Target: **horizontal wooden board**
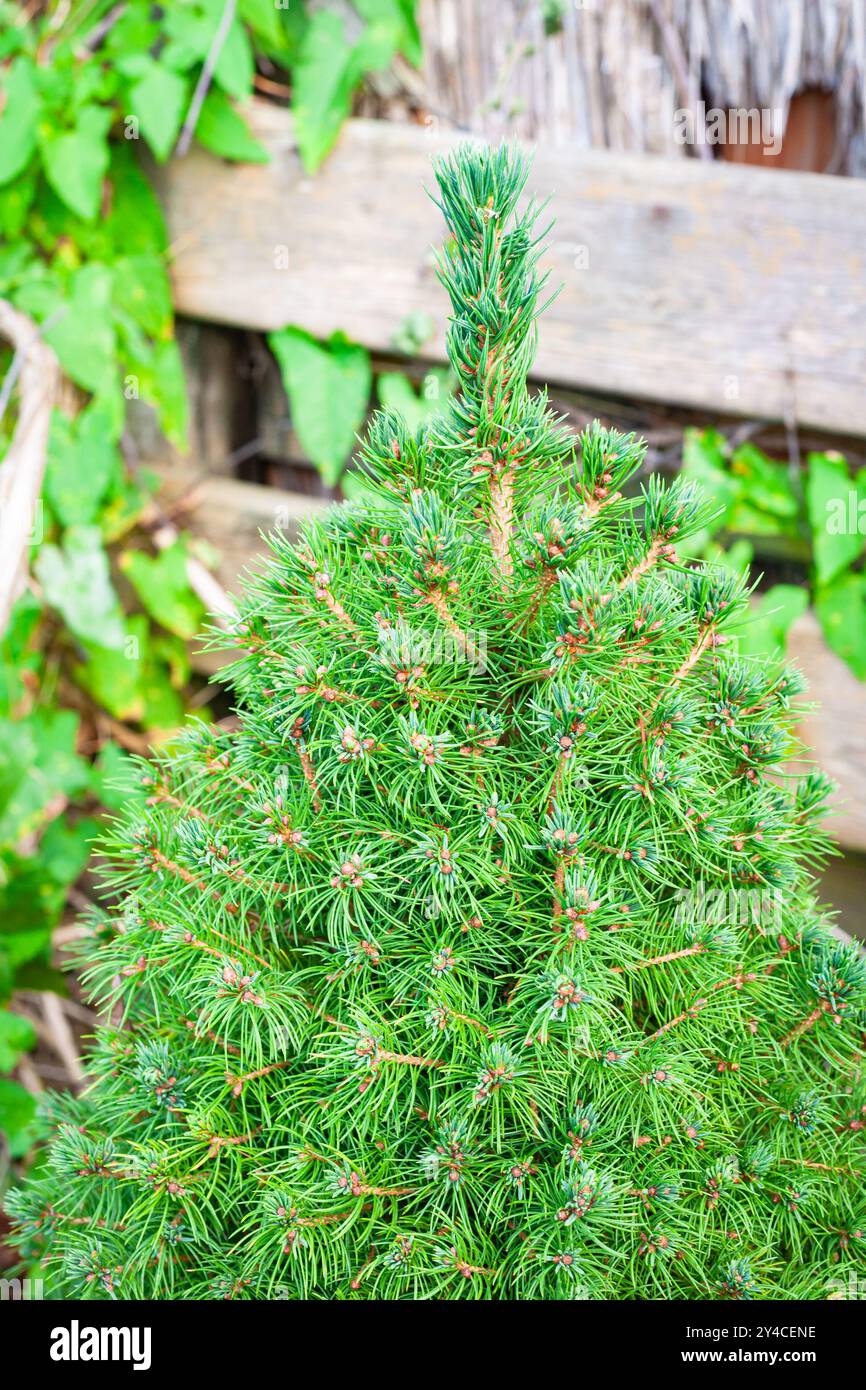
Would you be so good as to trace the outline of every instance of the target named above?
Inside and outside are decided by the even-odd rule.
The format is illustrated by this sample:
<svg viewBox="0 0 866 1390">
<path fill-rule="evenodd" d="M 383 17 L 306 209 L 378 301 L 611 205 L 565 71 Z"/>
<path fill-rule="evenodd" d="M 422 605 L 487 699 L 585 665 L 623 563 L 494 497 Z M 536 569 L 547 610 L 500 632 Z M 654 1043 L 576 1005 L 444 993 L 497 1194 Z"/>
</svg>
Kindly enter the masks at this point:
<svg viewBox="0 0 866 1390">
<path fill-rule="evenodd" d="M 148 464 L 161 478 L 160 502 L 180 528 L 187 529 L 215 550 L 217 557 L 217 577 L 228 594 L 237 594 L 243 571 L 259 566 L 268 550 L 262 536 L 277 530 L 294 537 L 301 521 L 327 505 L 318 499 L 176 465 L 157 461 Z M 200 669 L 215 669 L 223 663 L 208 654 L 198 662 Z"/>
<path fill-rule="evenodd" d="M 809 695 L 820 707 L 804 719 L 801 733 L 816 763 L 840 782 L 830 829 L 848 847 L 866 850 L 866 811 L 862 791 L 866 778 L 866 721 L 863 717 L 864 690 L 841 660 L 826 647 L 814 616 L 808 612 L 792 627 L 787 654 L 799 664 L 809 680 Z M 218 578 L 228 592 L 237 592 L 240 572 L 261 562 L 266 549 L 260 533 L 282 528 L 292 535 L 304 517 L 323 510 L 323 502 L 267 487 L 173 468 L 161 470 L 165 481 L 164 501 L 170 503 L 184 496 L 190 505 L 187 516 L 190 529 L 217 549 L 219 556 Z M 224 664 L 218 653 L 205 652 L 194 658 L 198 669 L 212 673 Z M 813 764 L 804 761 L 793 770 L 803 773 Z"/>
<path fill-rule="evenodd" d="M 827 645 L 814 614 L 810 611 L 798 619 L 788 634 L 787 655 L 798 664 L 808 680 L 808 698 L 817 708 L 803 720 L 800 734 L 813 755 L 814 764 L 836 780 L 839 790 L 833 799 L 835 812 L 827 826 L 844 846 L 866 850 L 866 695 L 866 687 L 856 679 L 848 667 Z M 810 769 L 799 765 L 796 770 L 802 772 Z"/>
<path fill-rule="evenodd" d="M 537 150 L 530 188 L 551 200 L 556 222 L 545 264 L 562 291 L 542 320 L 536 374 L 553 383 L 731 413 L 794 420 L 835 431 L 866 435 L 866 183 L 858 180 L 595 150 Z M 176 307 L 189 316 L 264 330 L 294 322 L 323 337 L 338 329 L 372 349 L 386 350 L 406 315 L 419 310 L 432 316 L 436 329 L 424 354 L 441 355 L 448 303 L 435 275 L 431 247 L 443 240 L 442 216 L 422 190 L 432 183 L 431 159 L 455 142 L 437 130 L 381 121 L 350 120 L 323 168 L 312 178 L 300 167 L 287 112 L 257 100 L 248 110 L 251 126 L 272 154 L 268 166 L 230 165 L 198 149 L 158 172 L 174 253 L 173 277 Z"/>
</svg>

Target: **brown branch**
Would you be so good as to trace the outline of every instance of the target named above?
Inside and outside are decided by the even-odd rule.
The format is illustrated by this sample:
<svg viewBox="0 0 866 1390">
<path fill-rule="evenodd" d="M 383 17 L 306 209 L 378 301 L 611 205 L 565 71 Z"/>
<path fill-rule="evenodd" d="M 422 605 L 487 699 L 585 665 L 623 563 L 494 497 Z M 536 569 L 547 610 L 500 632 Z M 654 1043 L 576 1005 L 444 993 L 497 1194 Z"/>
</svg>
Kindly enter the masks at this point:
<svg viewBox="0 0 866 1390">
<path fill-rule="evenodd" d="M 248 1081 L 261 1078 L 275 1071 L 290 1066 L 293 1059 L 287 1060 L 267 1065 L 257 1070 L 240 1075 L 235 1075 L 226 1072 L 226 1083 L 231 1089 L 234 1096 L 240 1096 L 244 1085 Z"/>
<path fill-rule="evenodd" d="M 323 573 L 317 570 L 315 559 L 306 547 L 300 547 L 297 553 L 302 562 L 310 572 L 316 598 L 324 603 L 329 611 L 356 639 L 360 638 L 360 630 L 349 615 L 347 611 L 331 591 L 329 582 L 320 582 L 327 578 Z"/>
<path fill-rule="evenodd" d="M 701 998 L 688 1008 L 675 1017 L 669 1020 L 654 1032 L 641 1040 L 637 1045 L 638 1048 L 649 1042 L 655 1041 L 673 1028 L 690 1019 L 694 1018 L 709 1002 L 708 998 Z M 745 984 L 753 981 L 759 977 L 754 973 L 746 973 L 738 972 L 732 976 L 717 982 L 709 987 L 707 991 L 707 995 L 731 986 L 740 989 Z"/>
<path fill-rule="evenodd" d="M 470 637 L 462 630 L 453 617 L 444 594 L 438 588 L 434 588 L 429 591 L 427 598 L 442 623 L 454 637 L 460 650 L 461 655 L 474 664 L 477 660 L 477 654 L 475 646 Z"/>
<path fill-rule="evenodd" d="M 669 548 L 661 539 L 654 539 L 646 553 L 619 582 L 618 588 L 623 591 L 630 583 L 635 582 L 652 569 L 659 559 L 663 558 Z"/>
<path fill-rule="evenodd" d="M 197 1022 L 191 1019 L 184 1019 L 183 1022 L 186 1028 L 193 1032 L 197 1038 L 207 1038 L 216 1045 L 221 1047 L 226 1051 L 235 1055 L 241 1056 L 241 1049 L 221 1038 L 217 1034 L 210 1030 L 206 1030 L 200 1031 Z"/>
<path fill-rule="evenodd" d="M 220 1148 L 250 1142 L 254 1139 L 259 1131 L 255 1129 L 248 1134 L 237 1136 L 229 1136 L 207 1135 L 204 1141 L 209 1143 L 208 1153 L 202 1161 L 216 1156 Z M 201 1166 L 198 1163 L 195 1167 Z"/>
<path fill-rule="evenodd" d="M 677 951 L 651 958 L 631 963 L 627 966 L 610 968 L 612 973 L 624 973 L 631 970 L 637 970 L 704 953 L 706 948 L 698 944 Z"/>
<path fill-rule="evenodd" d="M 646 715 L 641 716 L 640 723 L 642 740 L 645 744 L 648 722 L 666 694 L 677 687 L 688 675 L 709 647 L 714 645 L 716 633 L 715 625 L 710 623 L 700 631 L 700 635 L 683 662 L 668 682 L 662 687 Z"/>
<path fill-rule="evenodd" d="M 493 554 L 504 580 L 509 580 L 513 574 L 513 563 L 510 550 L 510 543 L 513 524 L 513 512 L 514 502 L 513 495 L 514 469 L 507 468 L 498 475 L 490 472 L 490 492 L 491 514 L 490 537 Z"/>
<path fill-rule="evenodd" d="M 561 858 L 556 867 L 554 878 L 554 888 L 552 910 L 553 918 L 562 916 L 563 910 L 560 899 L 564 891 L 566 867 L 565 859 Z M 551 796 L 547 814 L 551 813 L 553 802 L 555 798 Z"/>
<path fill-rule="evenodd" d="M 818 1171 L 837 1173 L 852 1177 L 859 1177 L 863 1174 L 861 1170 L 843 1166 L 835 1166 L 811 1160 L 786 1157 L 779 1157 L 778 1162 L 801 1166 Z"/>
<path fill-rule="evenodd" d="M 382 1061 L 405 1065 L 436 1069 L 443 1065 L 442 1059 L 432 1059 L 414 1055 L 400 1054 L 387 1051 L 378 1051 L 375 1059 L 377 1063 Z"/>
<path fill-rule="evenodd" d="M 520 626 L 520 631 L 525 632 L 534 620 L 544 600 L 556 581 L 556 571 L 549 567 L 545 566 L 544 571 L 539 581 L 527 612 Z"/>
<path fill-rule="evenodd" d="M 703 631 L 698 641 L 693 647 L 688 656 L 674 675 L 666 688 L 668 689 L 679 684 L 690 672 L 710 645 L 712 646 L 715 635 L 715 628 L 713 624 L 709 624 Z"/>
<path fill-rule="evenodd" d="M 38 508 L 46 459 L 52 407 L 60 388 L 60 369 L 55 355 L 42 340 L 35 324 L 4 300 L 0 300 L 0 334 L 12 344 L 15 353 L 3 393 L 7 399 L 16 380 L 20 380 L 20 400 L 18 418 L 10 446 L 0 469 L 0 636 L 5 632 L 12 607 L 21 590 L 29 546 L 38 528 Z"/>
<path fill-rule="evenodd" d="M 832 1006 L 827 1000 L 823 1000 L 809 1015 L 798 1023 L 780 1042 L 781 1047 L 786 1048 L 813 1027 L 823 1015 L 832 1011 Z"/>
<path fill-rule="evenodd" d="M 298 754 L 304 778 L 310 789 L 311 793 L 313 810 L 317 813 L 322 809 L 322 802 L 311 756 L 303 746 L 299 739 L 297 745 Z"/>
</svg>

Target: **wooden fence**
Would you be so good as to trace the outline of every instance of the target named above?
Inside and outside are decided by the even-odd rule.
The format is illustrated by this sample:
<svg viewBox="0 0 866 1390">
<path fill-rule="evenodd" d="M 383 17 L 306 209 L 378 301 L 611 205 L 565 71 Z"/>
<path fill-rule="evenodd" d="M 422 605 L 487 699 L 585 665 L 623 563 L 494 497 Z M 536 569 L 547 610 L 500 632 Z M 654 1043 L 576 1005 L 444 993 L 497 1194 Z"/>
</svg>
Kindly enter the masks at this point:
<svg viewBox="0 0 866 1390">
<path fill-rule="evenodd" d="M 552 202 L 555 225 L 546 264 L 561 292 L 542 320 L 536 372 L 549 382 L 866 435 L 866 181 L 589 150 L 537 151 L 530 188 Z M 378 121 L 351 121 L 332 154 L 314 178 L 304 175 L 285 110 L 256 101 L 249 112 L 253 130 L 272 155 L 265 166 L 232 166 L 199 151 L 169 165 L 160 181 L 174 250 L 175 303 L 189 317 L 268 331 L 293 322 L 322 337 L 340 329 L 371 349 L 386 350 L 406 315 L 419 310 L 434 320 L 431 356 L 442 355 L 447 304 L 436 279 L 431 248 L 442 239 L 441 215 L 423 190 L 431 184 L 431 159 L 454 145 L 454 137 L 414 126 Z"/>
<path fill-rule="evenodd" d="M 711 420 L 721 411 L 866 437 L 866 186 L 857 181 L 598 151 L 537 152 L 531 190 L 552 199 L 556 225 L 546 263 L 563 290 L 542 321 L 536 375 L 563 387 L 677 403 L 699 409 Z M 172 241 L 175 304 L 179 312 L 196 319 L 263 331 L 295 323 L 322 337 L 340 328 L 372 351 L 387 351 L 407 314 L 421 310 L 436 326 L 424 354 L 440 357 L 448 304 L 435 276 L 432 248 L 441 238 L 441 215 L 421 189 L 430 183 L 430 160 L 455 142 L 438 131 L 375 121 L 352 120 L 323 169 L 312 179 L 301 170 L 286 111 L 257 101 L 250 112 L 251 126 L 272 154 L 268 166 L 232 166 L 198 151 L 160 173 L 160 184 Z M 863 688 L 825 645 L 813 616 L 807 614 L 792 630 L 788 652 L 803 666 L 822 711 L 804 721 L 803 736 L 841 788 L 834 831 L 845 845 L 866 850 L 866 726 Z M 222 552 L 222 582 L 234 589 L 238 572 L 262 551 L 259 531 L 292 526 L 322 501 L 204 471 L 192 466 L 164 470 L 169 497 L 195 486 L 194 526 Z"/>
</svg>

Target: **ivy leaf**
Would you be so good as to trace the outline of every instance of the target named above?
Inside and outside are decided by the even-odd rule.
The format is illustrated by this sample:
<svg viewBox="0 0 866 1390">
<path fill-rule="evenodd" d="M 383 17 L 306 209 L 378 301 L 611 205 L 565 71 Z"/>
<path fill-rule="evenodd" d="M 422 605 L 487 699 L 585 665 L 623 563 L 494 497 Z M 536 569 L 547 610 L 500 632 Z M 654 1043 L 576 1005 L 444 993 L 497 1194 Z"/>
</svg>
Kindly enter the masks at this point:
<svg viewBox="0 0 866 1390">
<path fill-rule="evenodd" d="M 391 0 L 368 0 L 363 9 L 370 21 L 354 46 L 346 40 L 342 18 L 329 10 L 320 10 L 312 14 L 302 39 L 297 60 L 293 68 L 293 117 L 298 147 L 305 167 L 313 172 L 333 146 L 343 123 L 350 111 L 353 91 L 365 72 L 386 69 L 405 42 L 411 50 L 411 36 L 402 6 Z"/>
<path fill-rule="evenodd" d="M 108 742 L 103 745 L 98 758 L 91 770 L 91 786 L 102 805 L 111 811 L 118 812 L 136 803 L 143 804 L 146 795 L 141 780 L 141 771 L 137 762 L 115 742 Z"/>
<path fill-rule="evenodd" d="M 43 663 L 42 656 L 35 644 L 31 640 L 38 628 L 42 615 L 42 605 L 28 588 L 13 605 L 5 633 L 0 640 L 0 713 L 5 714 L 27 694 L 28 682 L 38 683 Z"/>
<path fill-rule="evenodd" d="M 682 473 L 700 483 L 722 508 L 714 528 L 724 526 L 731 514 L 733 508 L 743 490 L 743 483 L 731 474 L 726 465 L 725 452 L 726 442 L 723 435 L 711 429 L 704 430 L 688 429 L 684 435 Z"/>
<path fill-rule="evenodd" d="M 132 115 L 137 116 L 142 133 L 158 162 L 165 162 L 173 149 L 180 129 L 187 103 L 188 81 L 164 64 L 150 61 L 141 77 L 131 85 L 129 93 Z"/>
<path fill-rule="evenodd" d="M 19 987 L 21 974 L 25 967 L 45 954 L 51 948 L 51 930 L 43 928 L 17 930 L 22 915 L 21 907 L 26 911 L 28 922 L 32 921 L 43 905 L 34 897 L 33 890 L 46 887 L 42 875 L 26 874 L 20 879 L 16 876 L 12 881 L 13 892 L 6 891 L 3 895 L 3 910 L 11 908 L 8 917 L 4 917 L 3 932 L 0 942 L 4 964 L 14 973 L 14 984 Z M 19 900 L 16 905 L 16 895 Z"/>
<path fill-rule="evenodd" d="M 110 315 L 112 276 L 108 267 L 99 263 L 90 263 L 80 268 L 72 277 L 69 297 L 55 323 L 45 331 L 44 337 L 57 354 L 64 371 L 78 385 L 95 394 L 106 392 L 117 383 L 116 338 Z"/>
<path fill-rule="evenodd" d="M 707 545 L 703 557 L 709 564 L 717 564 L 736 577 L 747 577 L 754 555 L 753 546 L 748 540 L 741 538 L 731 544 L 727 550 L 713 540 Z"/>
<path fill-rule="evenodd" d="M 87 863 L 99 828 L 98 822 L 92 817 L 84 817 L 69 825 L 60 819 L 53 821 L 40 840 L 40 866 L 50 880 L 64 890 L 77 879 Z M 79 772 L 83 770 L 90 784 L 92 770 L 85 762 Z"/>
<path fill-rule="evenodd" d="M 782 584 L 772 587 L 753 604 L 737 630 L 738 649 L 741 654 L 761 656 L 775 655 L 785 650 L 788 633 L 793 624 L 808 609 L 809 597 L 807 589 L 796 585 Z"/>
<path fill-rule="evenodd" d="M 62 975 L 50 969 L 51 935 L 64 910 L 70 885 L 77 879 L 86 864 L 99 829 L 98 822 L 91 818 L 83 818 L 68 826 L 57 816 L 40 836 L 38 855 L 8 856 L 4 864 L 5 882 L 0 889 L 0 955 L 14 974 L 14 984 L 20 988 L 52 989 L 62 993 L 67 992 Z M 81 773 L 88 774 L 87 765 L 79 760 L 77 793 L 85 789 L 80 784 Z"/>
<path fill-rule="evenodd" d="M 35 168 L 32 164 L 8 186 L 0 186 L 0 232 L 11 241 L 19 237 L 25 225 L 37 191 L 37 177 Z M 28 242 L 24 242 L 8 249 L 10 253 L 18 256 L 23 260 L 30 259 L 31 247 Z M 2 142 L 2 125 L 0 125 L 0 142 Z"/>
<path fill-rule="evenodd" d="M 142 724 L 147 730 L 173 730 L 183 721 L 184 703 L 172 685 L 171 673 L 164 661 L 160 659 L 160 645 L 151 635 L 146 616 L 139 614 L 128 619 L 126 640 L 122 651 L 110 650 L 92 645 L 86 646 L 87 662 L 75 668 L 73 673 L 77 682 L 90 693 L 93 699 L 118 719 Z"/>
<path fill-rule="evenodd" d="M 731 462 L 731 474 L 742 481 L 744 499 L 752 506 L 782 518 L 796 518 L 799 511 L 799 502 L 793 489 L 786 465 L 770 459 L 751 443 L 747 443 L 736 449 Z"/>
<path fill-rule="evenodd" d="M 145 610 L 160 624 L 179 637 L 189 640 L 199 632 L 204 612 L 203 605 L 190 587 L 186 563 L 186 547 L 181 539 L 153 557 L 140 550 L 128 550 L 120 558 L 120 566 L 135 590 Z"/>
<path fill-rule="evenodd" d="M 351 343 L 339 332 L 324 345 L 300 328 L 288 327 L 268 335 L 268 341 L 277 359 L 290 404 L 292 420 L 304 450 L 319 469 L 323 479 L 329 485 L 335 485 L 353 449 L 356 435 L 365 418 L 371 389 L 371 369 L 369 355 L 363 347 Z"/>
<path fill-rule="evenodd" d="M 395 50 L 400 50 L 415 67 L 419 66 L 422 58 L 422 44 L 414 0 L 354 0 L 354 4 L 359 13 L 373 25 L 381 26 L 393 43 Z"/>
<path fill-rule="evenodd" d="M 272 56 L 285 53 L 289 45 L 287 34 L 282 25 L 280 9 L 274 4 L 274 0 L 239 0 L 239 15 L 250 27 L 263 48 Z"/>
<path fill-rule="evenodd" d="M 145 713 L 144 670 L 148 641 L 148 623 L 144 615 L 139 614 L 128 618 L 124 627 L 124 640 L 121 647 L 111 648 L 93 642 L 84 644 L 86 663 L 75 667 L 73 673 L 76 681 L 102 707 L 118 720 L 129 722 L 141 722 Z"/>
<path fill-rule="evenodd" d="M 866 576 L 848 573 L 828 585 L 817 590 L 814 601 L 816 613 L 828 644 L 846 663 L 858 679 L 866 681 Z"/>
<path fill-rule="evenodd" d="M 204 101 L 195 132 L 195 138 L 202 146 L 220 157 L 239 162 L 267 163 L 270 157 L 266 148 L 251 135 L 246 123 L 223 92 L 212 87 Z"/>
<path fill-rule="evenodd" d="M 0 121 L 0 186 L 5 185 L 22 173 L 31 159 L 36 146 L 40 103 L 35 81 L 32 59 L 20 54 L 11 65 L 6 75 L 4 85 L 5 103 Z"/>
<path fill-rule="evenodd" d="M 845 460 L 840 454 L 828 452 L 810 454 L 808 461 L 807 498 L 809 519 L 811 527 L 816 580 L 819 585 L 828 584 L 852 565 L 863 549 L 866 538 L 866 469 L 860 470 L 855 481 L 850 478 Z"/>
<path fill-rule="evenodd" d="M 296 138 L 304 165 L 311 173 L 318 167 L 335 142 L 341 126 L 349 113 L 355 73 L 352 48 L 345 39 L 343 23 L 340 17 L 331 11 L 323 10 L 313 14 L 304 35 L 293 74 L 293 91 L 292 110 Z"/>
<path fill-rule="evenodd" d="M 24 720 L 0 720 L 0 845 L 13 846 L 40 826 L 58 797 L 73 798 L 86 788 L 88 777 L 87 763 L 74 751 L 80 721 L 73 711 L 53 710 L 40 707 Z"/>
<path fill-rule="evenodd" d="M 181 690 L 189 681 L 192 671 L 188 642 L 169 632 L 155 632 L 150 635 L 153 654 L 167 669 L 170 684 L 174 690 Z"/>
<path fill-rule="evenodd" d="M 25 1150 L 29 1141 L 26 1133 L 35 1118 L 36 1104 L 32 1095 L 19 1083 L 0 1077 L 0 1129 L 8 1139 L 12 1156 L 17 1157 Z"/>
<path fill-rule="evenodd" d="M 695 480 L 707 496 L 711 497 L 719 510 L 699 531 L 690 533 L 681 543 L 680 552 L 683 558 L 696 558 L 705 555 L 714 535 L 727 525 L 737 505 L 743 486 L 729 471 L 726 453 L 727 442 L 721 433 L 712 429 L 702 430 L 690 429 L 685 432 L 681 472 L 684 476 Z"/>
<path fill-rule="evenodd" d="M 98 403 L 91 403 L 72 422 L 59 411 L 53 413 L 48 447 L 45 477 L 45 491 L 52 508 L 59 521 L 65 526 L 86 524 L 94 520 L 98 508 L 112 481 L 119 476 L 122 468 L 120 456 L 112 438 L 104 408 Z"/>
<path fill-rule="evenodd" d="M 219 54 L 214 70 L 214 78 L 228 95 L 237 100 L 246 100 L 252 95 L 254 72 L 254 59 L 249 37 L 241 21 L 236 18 L 230 28 Z"/>
<path fill-rule="evenodd" d="M 167 251 L 168 241 L 164 217 L 161 207 L 148 181 L 137 162 L 130 141 L 121 141 L 111 145 L 110 177 L 112 182 L 112 199 L 105 225 L 117 255 L 162 255 Z"/>
<path fill-rule="evenodd" d="M 161 26 L 156 17 L 160 13 L 150 5 L 134 5 L 127 7 L 123 12 L 112 14 L 113 22 L 107 33 L 107 37 L 99 50 L 99 54 L 109 53 L 115 66 L 121 69 L 125 59 L 131 54 L 144 55 L 161 38 Z"/>
<path fill-rule="evenodd" d="M 0 946 L 17 975 L 23 965 L 50 953 L 51 933 L 64 910 L 68 889 L 82 871 L 90 855 L 99 823 L 88 817 L 69 826 L 57 818 L 47 826 L 40 838 L 38 856 L 8 857 L 5 865 L 7 880 L 0 890 Z M 88 768 L 84 763 L 78 770 L 87 776 Z"/>
<path fill-rule="evenodd" d="M 90 104 L 79 111 L 74 130 L 57 133 L 43 124 L 39 134 L 39 147 L 47 180 L 58 196 L 76 215 L 86 222 L 94 222 L 100 209 L 103 179 L 108 169 L 109 157 L 107 134 L 112 118 L 110 109 Z"/>
<path fill-rule="evenodd" d="M 45 544 L 38 555 L 35 568 L 48 604 L 61 614 L 71 632 L 81 639 L 113 650 L 122 647 L 126 633 L 119 601 L 111 581 L 108 557 L 103 547 L 99 529 L 94 526 L 77 526 L 67 530 L 61 548 L 52 544 Z"/>
<path fill-rule="evenodd" d="M 128 313 L 145 332 L 155 338 L 168 339 L 171 334 L 173 319 L 170 285 L 162 259 L 156 255 L 122 256 L 114 265 L 114 302 Z"/>
<path fill-rule="evenodd" d="M 162 663 L 154 661 L 146 666 L 144 684 L 145 708 L 142 722 L 148 730 L 171 733 L 182 723 L 184 715 L 183 701 L 174 689 L 168 672 Z"/>
<path fill-rule="evenodd" d="M 153 346 L 147 361 L 135 364 L 141 396 L 155 405 L 160 427 L 167 439 L 181 452 L 187 448 L 188 402 L 182 359 L 178 345 L 174 338 L 157 341 Z"/>
<path fill-rule="evenodd" d="M 3 1009 L 0 1013 L 0 1071 L 8 1072 L 15 1066 L 20 1055 L 34 1047 L 36 1043 L 36 1032 L 28 1019 Z"/>
<path fill-rule="evenodd" d="M 447 372 L 430 371 L 421 384 L 420 392 L 416 392 L 411 381 L 402 373 L 381 373 L 377 380 L 377 394 L 382 408 L 396 411 L 402 415 L 411 431 L 415 432 L 420 426 L 441 411 L 450 394 Z"/>
</svg>

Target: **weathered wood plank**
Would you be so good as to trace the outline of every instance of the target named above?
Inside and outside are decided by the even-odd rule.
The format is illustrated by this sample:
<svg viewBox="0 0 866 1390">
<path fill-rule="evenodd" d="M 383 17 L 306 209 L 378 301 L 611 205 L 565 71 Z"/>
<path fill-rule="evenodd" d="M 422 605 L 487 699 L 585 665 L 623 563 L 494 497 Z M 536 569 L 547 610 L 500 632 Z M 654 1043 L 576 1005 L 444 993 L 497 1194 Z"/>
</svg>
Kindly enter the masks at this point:
<svg viewBox="0 0 866 1390">
<path fill-rule="evenodd" d="M 318 499 L 253 483 L 243 482 L 189 468 L 148 462 L 161 477 L 160 501 L 165 509 L 170 510 L 177 525 L 188 528 L 215 549 L 219 557 L 217 575 L 227 592 L 237 594 L 242 571 L 260 564 L 267 551 L 262 535 L 279 529 L 294 537 L 300 521 L 324 509 L 326 504 Z"/>
<path fill-rule="evenodd" d="M 856 180 L 593 150 L 568 151 L 538 150 L 530 189 L 554 197 L 555 228 L 545 264 L 563 291 L 542 319 L 536 373 L 550 382 L 736 414 L 750 414 L 866 436 L 866 183 Z M 289 117 L 281 108 L 255 101 L 249 111 L 252 127 L 273 154 L 268 166 L 232 166 L 198 150 L 159 173 L 175 255 L 173 273 L 176 306 L 192 317 L 268 330 L 292 321 L 323 337 L 340 328 L 372 349 L 385 350 L 408 312 L 426 311 L 437 326 L 429 352 L 441 354 L 448 302 L 436 279 L 430 247 L 442 240 L 442 217 L 421 188 L 431 183 L 430 159 L 454 143 L 440 131 L 376 121 L 349 121 L 334 152 L 314 179 L 304 174 L 296 154 Z"/>
<path fill-rule="evenodd" d="M 798 664 L 808 680 L 808 698 L 816 704 L 816 710 L 803 720 L 799 733 L 814 756 L 814 764 L 838 781 L 839 789 L 833 800 L 835 813 L 828 822 L 829 831 L 845 846 L 866 851 L 866 801 L 863 790 L 866 785 L 866 687 L 858 681 L 846 665 L 826 644 L 814 614 L 810 610 L 795 623 L 789 633 L 787 650 L 790 658 Z M 798 764 L 797 771 L 810 770 Z"/>
<path fill-rule="evenodd" d="M 809 612 L 792 627 L 787 654 L 800 665 L 809 680 L 810 696 L 820 707 L 805 719 L 800 733 L 813 752 L 815 762 L 839 782 L 840 788 L 830 828 L 842 844 L 866 851 L 866 809 L 861 791 L 866 780 L 866 720 L 864 716 L 864 690 L 844 664 L 826 647 L 814 616 Z M 225 590 L 237 593 L 240 572 L 261 562 L 266 550 L 261 533 L 280 528 L 293 534 L 302 518 L 322 511 L 324 502 L 259 485 L 172 468 L 160 470 L 165 481 L 163 500 L 170 504 L 184 497 L 189 505 L 189 528 L 216 548 L 220 556 L 217 575 Z M 217 653 L 207 652 L 193 658 L 199 670 L 214 673 L 224 662 Z M 811 764 L 803 762 L 795 770 L 805 773 Z"/>
<path fill-rule="evenodd" d="M 200 466 L 211 472 L 227 474 L 232 468 L 232 444 L 237 400 L 241 386 L 238 381 L 236 340 L 239 335 L 231 329 L 179 319 L 176 325 L 176 335 L 183 362 L 189 410 L 188 437 L 190 454 Z M 180 460 L 179 451 L 166 439 L 160 427 L 156 410 L 143 400 L 136 398 L 128 401 L 127 442 L 136 452 L 136 456 L 166 463 Z"/>
<path fill-rule="evenodd" d="M 449 119 L 493 139 L 510 136 L 573 148 L 590 144 L 683 158 L 690 152 L 677 142 L 675 112 L 701 95 L 709 108 L 758 108 L 772 114 L 785 142 L 777 155 L 757 154 L 759 165 L 815 169 L 832 163 L 835 172 L 866 173 L 862 92 L 866 70 L 866 41 L 861 0 L 635 0 L 576 0 L 563 6 L 557 33 L 546 31 L 542 5 L 520 0 L 420 0 L 419 11 L 424 43 L 425 103 L 435 119 Z M 724 157 L 742 157 L 749 145 L 731 144 Z M 804 139 L 804 122 L 810 136 L 826 134 L 829 144 Z M 670 36 L 681 52 L 681 67 L 673 57 Z"/>
</svg>

